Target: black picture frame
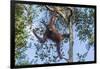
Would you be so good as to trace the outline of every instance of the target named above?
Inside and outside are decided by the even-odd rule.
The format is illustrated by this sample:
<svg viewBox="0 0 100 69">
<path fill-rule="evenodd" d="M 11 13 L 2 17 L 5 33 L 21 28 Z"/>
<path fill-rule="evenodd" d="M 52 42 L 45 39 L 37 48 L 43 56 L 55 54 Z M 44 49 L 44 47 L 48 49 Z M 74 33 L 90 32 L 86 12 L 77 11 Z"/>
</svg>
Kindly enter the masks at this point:
<svg viewBox="0 0 100 69">
<path fill-rule="evenodd" d="M 40 67 L 51 66 L 55 66 L 68 65 L 72 65 L 85 64 L 89 64 L 96 63 L 96 50 L 97 52 L 96 45 L 96 6 L 94 5 L 85 5 L 75 4 L 71 4 L 57 3 L 41 2 L 27 1 L 26 1 L 11 1 L 11 14 L 10 12 L 11 16 L 11 25 L 10 30 L 11 28 L 10 32 L 11 30 L 11 36 L 10 34 L 11 40 L 9 41 L 11 41 L 10 45 L 11 43 L 11 50 L 10 51 L 11 53 L 10 58 L 11 56 L 10 60 L 11 66 L 9 67 L 14 68 L 26 68 L 30 67 L 28 68 L 33 67 Z M 94 32 L 95 36 L 95 41 L 94 42 L 95 46 L 94 51 L 95 49 L 94 54 L 94 61 L 83 62 L 79 62 L 67 63 L 63 63 L 49 64 L 45 64 L 31 65 L 27 65 L 23 66 L 25 65 L 21 66 L 16 66 L 15 63 L 15 58 L 14 60 L 15 56 L 15 52 L 14 54 L 15 50 L 14 51 L 15 47 L 15 6 L 17 3 L 20 4 L 33 4 L 44 5 L 48 5 L 61 6 L 65 6 L 78 7 L 83 7 L 94 8 L 95 10 L 95 34 Z"/>
</svg>

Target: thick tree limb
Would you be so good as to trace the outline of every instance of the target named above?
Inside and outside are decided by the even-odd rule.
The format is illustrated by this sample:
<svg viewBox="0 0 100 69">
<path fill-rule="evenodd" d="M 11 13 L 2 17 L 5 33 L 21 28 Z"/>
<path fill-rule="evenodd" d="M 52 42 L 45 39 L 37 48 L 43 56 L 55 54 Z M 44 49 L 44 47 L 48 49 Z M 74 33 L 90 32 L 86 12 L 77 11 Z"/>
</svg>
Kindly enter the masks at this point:
<svg viewBox="0 0 100 69">
<path fill-rule="evenodd" d="M 65 10 L 65 9 L 60 7 L 56 7 L 52 8 L 46 5 L 46 7 L 49 11 L 54 12 L 56 11 L 57 14 L 61 16 L 64 20 L 65 23 L 69 23 L 68 22 L 73 13 L 73 11 L 71 7 L 69 7 Z M 68 16 L 65 15 L 68 13 L 64 13 L 62 12 L 67 12 L 65 11 L 68 10 L 70 11 L 70 15 Z"/>
</svg>

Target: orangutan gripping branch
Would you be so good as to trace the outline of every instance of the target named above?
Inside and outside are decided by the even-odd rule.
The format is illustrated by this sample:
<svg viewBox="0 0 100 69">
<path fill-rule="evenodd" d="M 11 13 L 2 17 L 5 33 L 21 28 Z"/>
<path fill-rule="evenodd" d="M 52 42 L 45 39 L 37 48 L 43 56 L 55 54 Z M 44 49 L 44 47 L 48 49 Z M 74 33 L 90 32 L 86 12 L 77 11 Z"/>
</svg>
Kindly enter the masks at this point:
<svg viewBox="0 0 100 69">
<path fill-rule="evenodd" d="M 62 37 L 60 33 L 58 33 L 56 29 L 54 24 L 57 18 L 56 16 L 52 16 L 47 26 L 46 25 L 46 30 L 43 36 L 43 38 L 41 38 L 36 34 L 34 30 L 33 31 L 34 35 L 37 37 L 40 42 L 40 43 L 44 43 L 47 39 L 50 39 L 56 43 L 56 44 L 58 55 L 61 59 L 60 47 L 60 43 L 63 38 Z"/>
<path fill-rule="evenodd" d="M 57 16 L 55 15 L 53 15 L 50 20 L 47 26 L 46 25 L 46 30 L 43 36 L 43 38 L 41 38 L 36 34 L 34 30 L 33 31 L 34 35 L 37 37 L 40 42 L 40 43 L 44 43 L 47 39 L 50 39 L 56 43 L 57 50 L 58 56 L 61 60 L 62 58 L 60 50 L 60 43 L 62 39 L 63 41 L 63 36 L 58 32 L 54 24 L 57 18 Z"/>
</svg>

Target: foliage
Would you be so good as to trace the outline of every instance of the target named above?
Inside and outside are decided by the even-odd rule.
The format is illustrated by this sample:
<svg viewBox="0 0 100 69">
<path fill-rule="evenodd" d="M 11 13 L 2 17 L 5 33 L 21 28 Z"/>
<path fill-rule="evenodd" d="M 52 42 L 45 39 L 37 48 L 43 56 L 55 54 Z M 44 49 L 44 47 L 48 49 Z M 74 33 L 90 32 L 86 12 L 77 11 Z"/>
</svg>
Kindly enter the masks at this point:
<svg viewBox="0 0 100 69">
<path fill-rule="evenodd" d="M 19 65 L 37 64 L 40 64 L 37 62 L 46 63 L 44 64 L 55 63 L 59 63 L 60 61 L 58 59 L 56 48 L 56 46 L 54 42 L 48 39 L 44 44 L 39 43 L 39 40 L 36 39 L 34 35 L 31 35 L 32 31 L 32 29 L 35 29 L 37 34 L 38 34 L 41 38 L 46 29 L 42 22 L 41 21 L 43 20 L 45 24 L 48 24 L 49 20 L 51 16 L 51 12 L 43 5 L 16 5 L 16 12 L 15 16 L 16 22 L 16 29 L 15 36 L 16 34 L 15 44 L 16 42 L 15 50 L 15 54 L 16 64 Z M 63 34 L 66 33 L 70 33 L 70 35 L 69 39 L 65 37 L 63 41 L 61 43 L 61 53 L 63 57 L 73 60 L 73 51 L 74 41 L 73 37 L 75 32 L 73 32 L 74 26 L 75 28 L 77 33 L 77 37 L 82 41 L 87 41 L 88 43 L 87 47 L 88 46 L 93 46 L 94 42 L 94 12 L 95 12 L 93 8 L 80 8 L 76 7 L 73 13 L 75 17 L 75 20 L 73 19 L 74 18 L 70 19 L 75 21 L 73 24 L 73 21 L 64 24 L 63 19 L 60 15 L 58 18 L 58 21 L 57 19 L 55 26 L 56 24 L 57 31 Z M 31 59 L 26 59 L 24 58 L 28 55 L 24 52 L 29 48 L 31 49 L 34 45 L 34 48 L 33 53 L 35 53 L 31 62 L 28 61 Z M 77 56 L 79 57 L 79 61 L 85 61 L 86 55 L 87 57 L 88 52 L 86 52 L 86 53 L 82 55 L 78 53 Z M 68 47 L 69 51 L 64 51 L 65 49 L 63 50 L 64 47 L 63 44 L 67 44 L 67 43 L 69 44 L 65 46 Z M 63 14 L 63 15 L 68 13 L 66 9 L 67 8 L 62 8 L 65 9 L 61 11 L 65 12 L 67 12 Z M 65 24 L 70 24 L 67 26 L 68 28 L 67 30 Z M 71 57 L 68 57 L 64 56 L 67 54 Z M 68 20 L 66 16 L 65 16 L 66 21 Z M 28 42 L 30 42 L 30 43 L 27 47 Z M 29 28 L 27 30 L 27 27 L 31 27 Z M 66 62 L 66 60 L 63 61 Z"/>
<path fill-rule="evenodd" d="M 87 52 L 83 54 L 83 55 L 78 53 L 77 55 L 79 59 L 79 63 L 81 61 L 85 61 L 85 59 L 92 45 L 93 46 L 94 46 L 95 32 L 94 28 L 95 26 L 94 27 L 95 23 L 94 25 L 95 21 L 95 12 L 93 8 L 76 8 L 75 13 L 76 14 L 75 17 L 75 27 L 77 32 L 77 36 L 80 38 L 78 39 L 84 42 L 88 41 L 87 42 L 87 45 L 86 46 Z"/>
<path fill-rule="evenodd" d="M 25 28 L 26 27 L 24 23 L 25 21 L 23 15 L 24 11 L 23 10 L 23 5 L 17 4 L 15 8 L 15 64 L 22 64 L 20 63 L 21 61 L 21 60 L 25 58 L 25 53 L 23 52 L 27 49 L 25 48 L 26 46 L 26 42 L 27 34 Z"/>
<path fill-rule="evenodd" d="M 95 12 L 93 8 L 77 8 L 75 14 L 76 12 L 75 19 L 76 17 L 75 21 L 76 31 L 78 32 L 79 40 L 86 41 L 88 41 L 88 45 L 92 45 L 91 46 L 94 44 L 94 25 L 95 21 L 94 23 L 95 19 L 94 21 L 95 17 Z"/>
</svg>

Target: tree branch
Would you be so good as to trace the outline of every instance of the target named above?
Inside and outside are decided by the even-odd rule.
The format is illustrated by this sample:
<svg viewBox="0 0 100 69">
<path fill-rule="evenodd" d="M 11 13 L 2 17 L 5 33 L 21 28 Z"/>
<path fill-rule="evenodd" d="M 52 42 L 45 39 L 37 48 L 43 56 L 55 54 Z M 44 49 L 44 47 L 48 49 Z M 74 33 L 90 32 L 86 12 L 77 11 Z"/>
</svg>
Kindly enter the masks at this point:
<svg viewBox="0 0 100 69">
<path fill-rule="evenodd" d="M 70 15 L 68 16 L 65 15 L 69 13 L 62 13 L 67 11 L 63 9 L 65 8 L 57 7 L 52 8 L 46 5 L 46 7 L 49 11 L 53 12 L 57 11 L 55 12 L 63 18 L 63 22 L 68 23 L 71 16 L 72 16 L 73 12 L 71 7 L 69 7 L 66 9 L 70 11 Z"/>
<path fill-rule="evenodd" d="M 37 35 L 35 30 L 33 28 L 33 31 L 32 31 L 35 36 L 36 36 L 40 43 L 44 43 L 45 42 L 47 37 L 45 36 L 47 35 L 42 36 L 44 37 L 42 38 Z"/>
</svg>

